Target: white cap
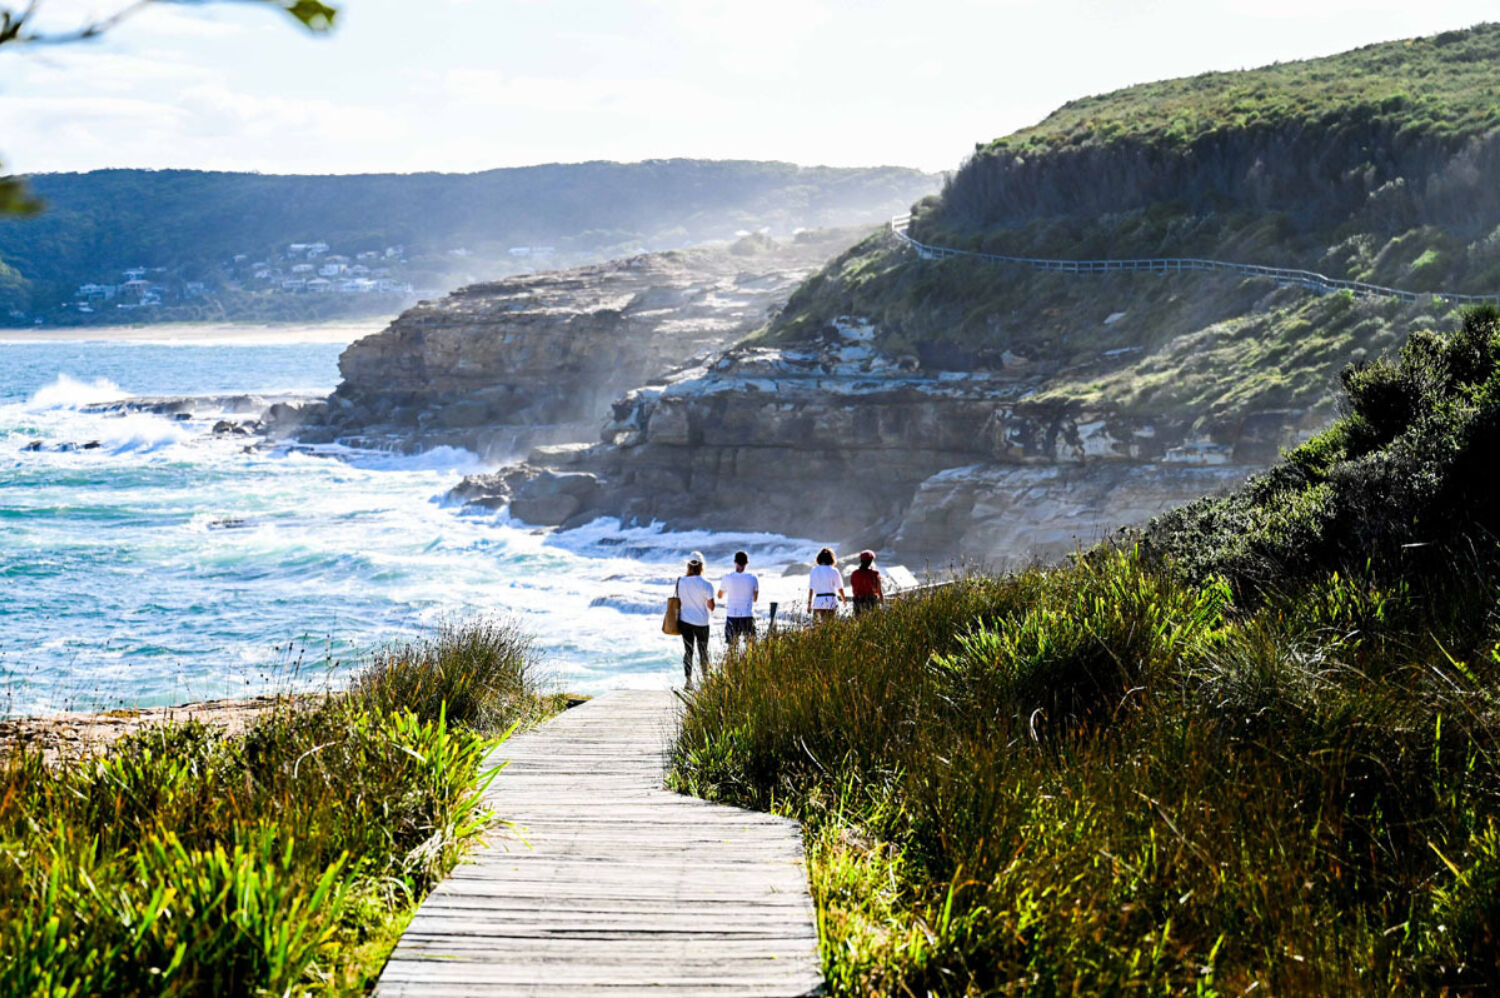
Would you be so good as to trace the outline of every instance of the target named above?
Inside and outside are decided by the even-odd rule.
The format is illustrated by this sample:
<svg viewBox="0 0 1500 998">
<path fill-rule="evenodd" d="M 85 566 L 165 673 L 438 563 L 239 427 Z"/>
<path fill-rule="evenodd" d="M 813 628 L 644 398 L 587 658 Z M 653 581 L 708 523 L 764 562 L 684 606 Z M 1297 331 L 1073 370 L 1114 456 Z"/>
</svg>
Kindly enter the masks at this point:
<svg viewBox="0 0 1500 998">
<path fill-rule="evenodd" d="M 695 563 L 701 565 L 705 564 L 705 559 L 701 551 L 696 551 L 691 552 L 688 558 L 688 564 L 693 564 Z"/>
</svg>

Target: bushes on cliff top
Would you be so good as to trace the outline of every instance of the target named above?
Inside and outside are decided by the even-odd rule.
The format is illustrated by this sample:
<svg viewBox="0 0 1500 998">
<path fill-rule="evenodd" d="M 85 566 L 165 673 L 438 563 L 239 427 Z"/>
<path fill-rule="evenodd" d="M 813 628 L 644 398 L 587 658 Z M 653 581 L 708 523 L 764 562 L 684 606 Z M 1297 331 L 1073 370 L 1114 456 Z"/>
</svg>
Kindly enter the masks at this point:
<svg viewBox="0 0 1500 998">
<path fill-rule="evenodd" d="M 0 994 L 127 995 L 363 994 L 415 906 L 487 822 L 478 797 L 489 777 L 481 768 L 497 727 L 538 710 L 533 663 L 524 637 L 500 624 L 446 629 L 436 640 L 388 653 L 360 678 L 352 695 L 287 706 L 259 719 L 244 735 L 232 737 L 197 722 L 152 727 L 126 738 L 99 757 L 49 766 L 34 754 L 13 754 L 0 769 Z"/>
<path fill-rule="evenodd" d="M 1384 572 L 1403 572 L 1490 557 L 1500 522 L 1495 471 L 1500 435 L 1500 311 L 1485 307 L 1468 311 L 1457 335 L 1414 333 L 1398 357 L 1351 366 L 1343 373 L 1343 417 L 1322 434 L 1288 454 L 1285 461 L 1232 495 L 1202 499 L 1153 520 L 1144 533 L 1147 547 L 1167 558 L 1190 580 L 1222 575 L 1246 595 L 1335 568 L 1347 571 L 1374 561 Z"/>
<path fill-rule="evenodd" d="M 674 779 L 702 795 L 782 811 L 804 819 L 826 971 L 834 993 L 877 995 L 1168 992 L 1210 994 L 1480 991 L 1500 987 L 1495 886 L 1500 880 L 1500 621 L 1494 612 L 1500 565 L 1480 471 L 1495 452 L 1491 423 L 1499 354 L 1494 312 L 1476 312 L 1454 338 L 1421 337 L 1396 361 L 1350 371 L 1345 419 L 1256 485 L 1153 526 L 1147 547 L 1090 551 L 1065 567 L 970 580 L 883 612 L 765 641 L 707 682 L 688 709 L 674 758 Z"/>
</svg>

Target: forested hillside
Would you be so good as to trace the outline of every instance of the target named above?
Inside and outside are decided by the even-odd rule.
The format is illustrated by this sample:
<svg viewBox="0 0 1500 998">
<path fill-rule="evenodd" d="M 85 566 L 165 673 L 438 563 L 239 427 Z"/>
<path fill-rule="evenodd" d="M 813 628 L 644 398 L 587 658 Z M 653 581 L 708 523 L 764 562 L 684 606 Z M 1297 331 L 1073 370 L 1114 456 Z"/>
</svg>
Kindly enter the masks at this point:
<svg viewBox="0 0 1500 998">
<path fill-rule="evenodd" d="M 917 204 L 911 230 L 924 243 L 1010 255 L 1076 259 L 1188 256 L 1315 270 L 1329 275 L 1416 291 L 1500 292 L 1500 24 L 1375 45 L 1326 58 L 1148 84 L 1071 102 L 1032 128 L 980 145 L 940 194 Z M 1304 408 L 1332 398 L 1334 373 L 1348 360 L 1390 352 L 1413 328 L 1453 328 L 1451 306 L 1429 298 L 1416 305 L 1362 303 L 1223 275 L 1058 275 L 970 259 L 923 260 L 883 235 L 854 248 L 799 290 L 765 337 L 786 345 L 825 337 L 838 316 L 860 316 L 874 325 L 876 345 L 943 369 L 1004 368 L 1052 372 L 1037 400 L 1220 420 L 1272 408 Z"/>
<path fill-rule="evenodd" d="M 1325 58 L 1147 84 L 1068 103 L 1037 125 L 980 146 L 920 224 L 925 233 L 995 246 L 1068 249 L 1108 255 L 1195 255 L 1231 253 L 1263 263 L 1280 254 L 1287 265 L 1318 266 L 1336 275 L 1423 290 L 1456 283 L 1489 289 L 1500 283 L 1500 186 L 1500 23 L 1428 37 L 1380 44 Z M 1104 225 L 1085 233 L 1075 223 L 1100 217 Z"/>
<path fill-rule="evenodd" d="M 288 245 L 328 244 L 324 254 L 354 261 L 379 253 L 367 269 L 385 269 L 391 293 L 404 286 L 437 292 L 464 281 L 736 236 L 736 231 L 766 228 L 781 236 L 797 228 L 872 221 L 888 215 L 938 186 L 936 176 L 901 168 L 846 169 L 804 168 L 781 162 L 664 160 L 629 164 L 601 162 L 497 170 L 474 174 L 294 176 L 176 171 L 117 170 L 36 176 L 31 186 L 48 204 L 40 217 L 0 220 L 0 321 L 66 320 L 57 310 L 85 284 L 119 282 L 127 269 L 143 267 L 165 305 L 212 302 L 234 311 L 254 308 L 281 291 L 279 283 L 255 271 L 289 269 Z M 313 308 L 309 295 L 293 311 Z"/>
</svg>

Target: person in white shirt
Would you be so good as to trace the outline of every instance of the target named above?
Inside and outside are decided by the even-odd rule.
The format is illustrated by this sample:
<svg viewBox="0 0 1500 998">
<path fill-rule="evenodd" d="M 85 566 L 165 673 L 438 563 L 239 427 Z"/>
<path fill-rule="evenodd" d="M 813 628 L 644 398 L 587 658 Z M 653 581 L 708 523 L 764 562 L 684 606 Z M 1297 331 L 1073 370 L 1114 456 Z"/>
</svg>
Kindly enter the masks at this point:
<svg viewBox="0 0 1500 998">
<path fill-rule="evenodd" d="M 735 570 L 721 578 L 717 596 L 722 600 L 727 600 L 725 633 L 728 655 L 734 655 L 739 640 L 743 638 L 747 645 L 755 641 L 754 603 L 758 600 L 759 590 L 757 577 L 747 571 L 748 555 L 745 551 L 737 551 L 734 556 Z"/>
<path fill-rule="evenodd" d="M 838 603 L 846 601 L 841 575 L 835 566 L 835 557 L 831 548 L 825 546 L 817 555 L 816 564 L 810 572 L 807 609 L 818 622 L 836 617 Z"/>
<path fill-rule="evenodd" d="M 685 675 L 685 686 L 691 690 L 694 644 L 697 648 L 700 676 L 706 679 L 709 663 L 710 614 L 715 609 L 714 588 L 703 576 L 704 558 L 701 552 L 695 551 L 689 555 L 685 576 L 678 578 L 675 591 L 681 601 L 678 624 L 684 647 L 683 663 Z"/>
</svg>

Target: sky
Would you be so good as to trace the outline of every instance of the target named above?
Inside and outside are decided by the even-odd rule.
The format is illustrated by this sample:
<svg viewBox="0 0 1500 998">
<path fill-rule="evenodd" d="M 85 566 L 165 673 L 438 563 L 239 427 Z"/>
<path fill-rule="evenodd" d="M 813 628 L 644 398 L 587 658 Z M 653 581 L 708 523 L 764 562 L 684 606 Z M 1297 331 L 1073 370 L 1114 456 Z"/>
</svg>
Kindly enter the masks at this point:
<svg viewBox="0 0 1500 998">
<path fill-rule="evenodd" d="M 6 172 L 179 167 L 284 173 L 459 172 L 551 162 L 668 158 L 769 159 L 829 166 L 907 165 L 935 171 L 953 169 L 980 143 L 1033 123 L 1067 100 L 1136 83 L 1208 71 L 1247 68 L 1500 19 L 1492 0 L 828 0 L 339 0 L 340 26 L 326 37 L 312 37 L 272 10 L 236 3 L 152 6 L 98 41 L 66 46 L 0 46 L 0 159 Z M 113 10 L 121 0 L 43 0 L 47 23 L 60 28 Z"/>
</svg>

